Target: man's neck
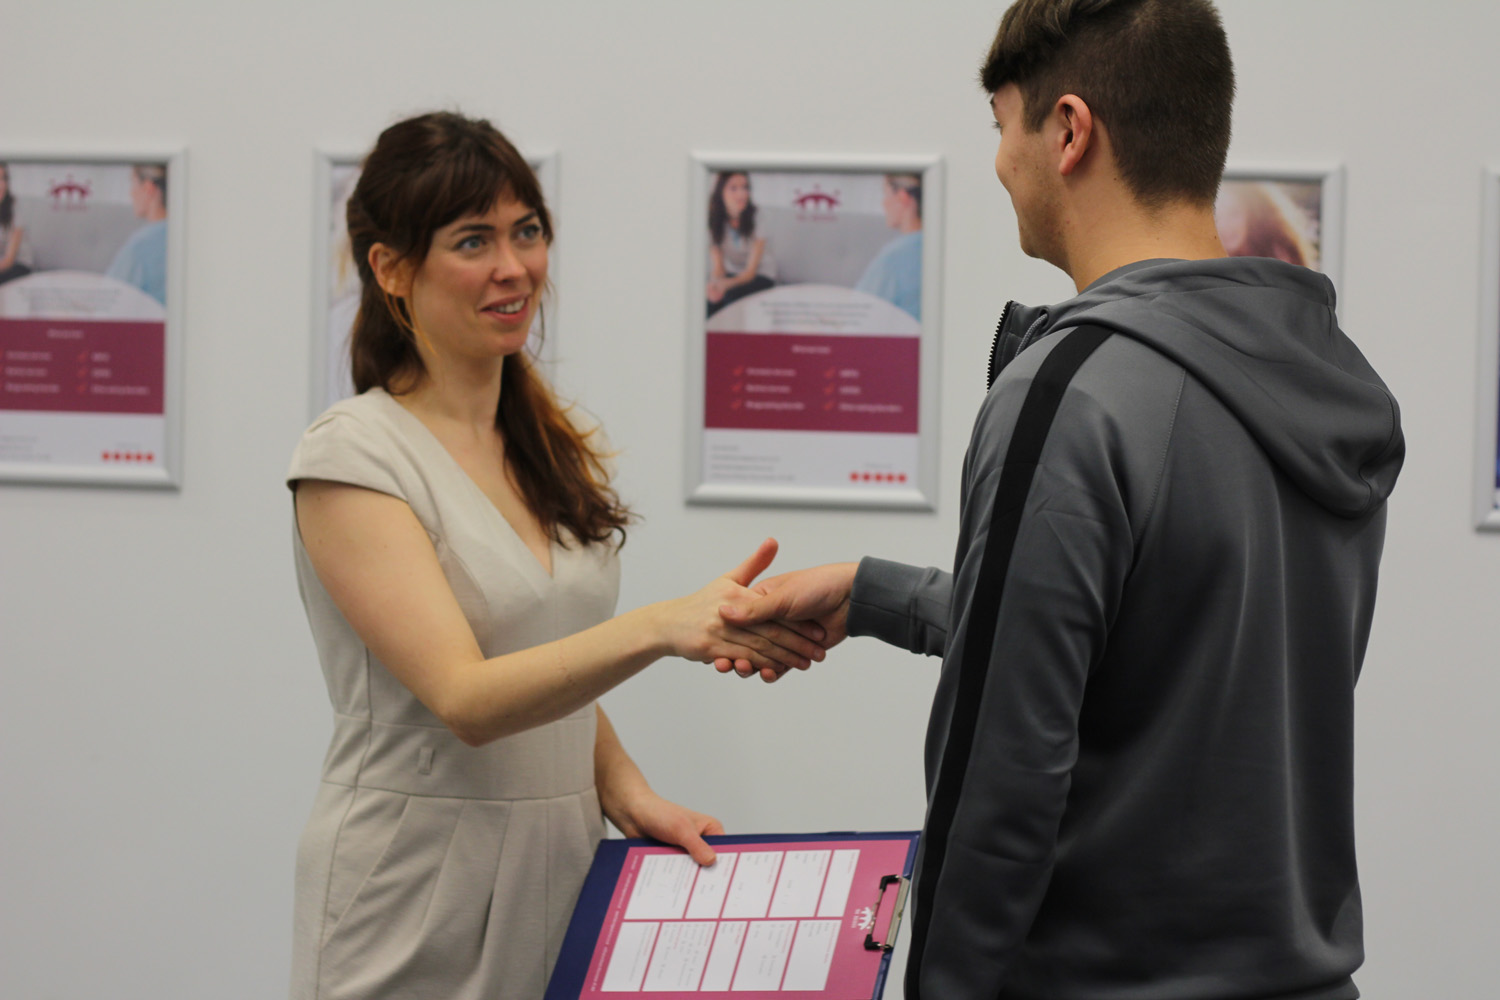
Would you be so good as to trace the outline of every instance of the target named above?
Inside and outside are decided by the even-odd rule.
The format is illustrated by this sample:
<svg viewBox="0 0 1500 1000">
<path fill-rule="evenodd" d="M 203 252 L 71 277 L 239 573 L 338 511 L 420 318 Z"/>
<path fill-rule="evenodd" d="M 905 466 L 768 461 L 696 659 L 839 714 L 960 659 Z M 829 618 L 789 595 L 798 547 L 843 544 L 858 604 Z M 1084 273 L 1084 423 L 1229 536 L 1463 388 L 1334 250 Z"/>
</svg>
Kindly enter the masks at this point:
<svg viewBox="0 0 1500 1000">
<path fill-rule="evenodd" d="M 1105 274 L 1137 261 L 1153 259 L 1211 259 L 1227 256 L 1215 226 L 1212 206 L 1173 203 L 1158 209 L 1148 210 L 1135 205 L 1113 211 L 1094 211 L 1086 214 L 1092 225 L 1077 220 L 1070 228 L 1066 260 L 1060 264 L 1073 280 L 1080 292 Z"/>
</svg>

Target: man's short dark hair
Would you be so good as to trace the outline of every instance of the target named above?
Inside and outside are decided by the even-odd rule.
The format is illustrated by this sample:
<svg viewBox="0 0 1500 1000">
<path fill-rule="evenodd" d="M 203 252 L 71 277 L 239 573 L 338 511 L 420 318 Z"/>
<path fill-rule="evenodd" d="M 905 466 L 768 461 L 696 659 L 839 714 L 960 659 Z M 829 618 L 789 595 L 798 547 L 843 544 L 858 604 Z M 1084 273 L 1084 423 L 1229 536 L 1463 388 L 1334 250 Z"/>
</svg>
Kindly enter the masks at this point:
<svg viewBox="0 0 1500 1000">
<path fill-rule="evenodd" d="M 1122 176 L 1139 201 L 1154 208 L 1174 200 L 1212 203 L 1222 176 L 1230 138 L 1234 82 L 1232 60 L 1221 20 L 1210 0 L 1017 0 L 1004 15 L 979 77 L 985 92 L 991 94 L 1014 82 L 1022 95 L 1026 131 L 1037 132 L 1061 96 L 1076 93 L 1107 129 Z"/>
</svg>

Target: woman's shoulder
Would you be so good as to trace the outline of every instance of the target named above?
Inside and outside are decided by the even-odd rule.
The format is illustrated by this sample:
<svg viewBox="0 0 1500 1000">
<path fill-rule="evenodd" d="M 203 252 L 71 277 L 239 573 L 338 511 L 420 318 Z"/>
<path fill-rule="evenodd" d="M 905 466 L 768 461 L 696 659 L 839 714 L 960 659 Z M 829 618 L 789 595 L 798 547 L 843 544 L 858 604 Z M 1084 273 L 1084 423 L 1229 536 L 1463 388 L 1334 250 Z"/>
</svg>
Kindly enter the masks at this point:
<svg viewBox="0 0 1500 1000">
<path fill-rule="evenodd" d="M 363 486 L 396 494 L 397 469 L 403 449 L 399 444 L 402 435 L 393 410 L 400 407 L 384 390 L 376 388 L 332 405 L 315 419 L 303 433 L 294 452 L 286 478 L 290 487 L 302 479 L 323 479 Z"/>
</svg>

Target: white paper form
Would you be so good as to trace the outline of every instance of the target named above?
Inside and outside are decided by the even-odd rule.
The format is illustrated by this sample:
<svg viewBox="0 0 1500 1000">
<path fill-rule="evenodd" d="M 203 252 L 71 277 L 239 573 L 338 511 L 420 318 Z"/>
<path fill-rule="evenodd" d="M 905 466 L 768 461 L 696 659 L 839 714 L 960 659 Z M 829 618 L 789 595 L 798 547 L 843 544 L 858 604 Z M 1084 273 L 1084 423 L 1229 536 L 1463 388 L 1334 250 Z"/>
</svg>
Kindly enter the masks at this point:
<svg viewBox="0 0 1500 1000">
<path fill-rule="evenodd" d="M 755 991 L 778 990 L 787 964 L 797 921 L 768 921 L 753 922 L 749 928 L 732 988 L 735 991 Z"/>
<path fill-rule="evenodd" d="M 700 869 L 686 911 L 686 919 L 715 919 L 719 918 L 736 864 L 738 855 L 734 854 L 718 853 L 713 865 Z"/>
<path fill-rule="evenodd" d="M 741 854 L 729 888 L 722 915 L 724 919 L 765 918 L 784 852 L 770 852 L 749 852 Z"/>
<path fill-rule="evenodd" d="M 847 908 L 848 899 L 861 852 L 857 849 L 834 850 L 820 904 L 816 915 L 821 918 L 838 918 L 843 916 Z"/>
<path fill-rule="evenodd" d="M 838 920 L 800 921 L 781 987 L 782 991 L 821 991 L 825 989 L 829 972 L 831 968 L 842 922 Z"/>
<path fill-rule="evenodd" d="M 647 992 L 692 992 L 697 990 L 709 957 L 715 926 L 714 922 L 682 922 L 664 924 L 658 936 L 642 989 Z"/>
<path fill-rule="evenodd" d="M 699 991 L 704 992 L 728 991 L 749 924 L 744 921 L 720 923 Z"/>
<path fill-rule="evenodd" d="M 785 857 L 770 906 L 769 916 L 773 918 L 800 917 L 813 917 L 816 913 L 832 852 L 827 850 L 789 851 Z"/>
<path fill-rule="evenodd" d="M 600 992 L 639 992 L 658 932 L 659 924 L 654 922 L 644 923 L 632 923 L 626 922 L 621 925 L 603 982 L 600 988 Z"/>
<path fill-rule="evenodd" d="M 689 856 L 684 854 L 647 855 L 642 861 L 624 916 L 626 920 L 665 920 L 682 919 L 699 865 Z"/>
</svg>

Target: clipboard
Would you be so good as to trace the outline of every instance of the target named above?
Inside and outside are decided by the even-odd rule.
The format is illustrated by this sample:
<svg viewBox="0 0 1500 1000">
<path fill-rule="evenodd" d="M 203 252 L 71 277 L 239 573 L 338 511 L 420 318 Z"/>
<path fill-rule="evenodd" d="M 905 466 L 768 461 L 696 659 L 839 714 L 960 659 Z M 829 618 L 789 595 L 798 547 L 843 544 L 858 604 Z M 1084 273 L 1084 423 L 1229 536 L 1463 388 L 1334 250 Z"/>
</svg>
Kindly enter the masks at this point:
<svg viewBox="0 0 1500 1000">
<path fill-rule="evenodd" d="M 583 886 L 544 1000 L 685 1000 L 699 996 L 727 1000 L 880 1000 L 910 883 L 919 834 L 914 832 L 713 836 L 706 839 L 719 856 L 714 866 L 702 869 L 680 849 L 641 839 L 604 840 L 600 845 Z"/>
</svg>

